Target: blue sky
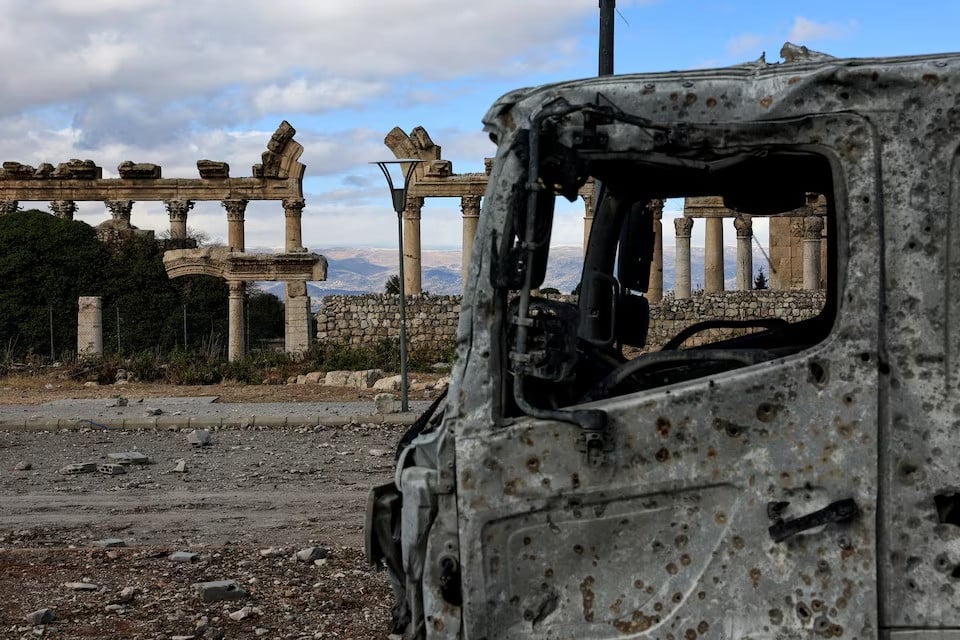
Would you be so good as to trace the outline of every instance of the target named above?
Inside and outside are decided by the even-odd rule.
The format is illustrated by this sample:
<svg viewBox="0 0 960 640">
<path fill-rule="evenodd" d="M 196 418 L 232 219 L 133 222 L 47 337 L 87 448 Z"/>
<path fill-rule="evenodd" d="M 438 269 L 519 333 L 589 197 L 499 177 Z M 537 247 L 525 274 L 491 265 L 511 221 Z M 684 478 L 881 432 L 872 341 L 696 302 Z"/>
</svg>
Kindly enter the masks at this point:
<svg viewBox="0 0 960 640">
<path fill-rule="evenodd" d="M 424 126 L 458 172 L 479 171 L 494 148 L 480 129 L 480 119 L 491 102 L 508 89 L 597 74 L 598 0 L 488 0 L 480 4 L 440 0 L 191 0 L 6 0 L 0 30 L 0 53 L 7 62 L 0 77 L 0 159 L 34 164 L 79 158 L 95 160 L 111 177 L 122 160 L 161 163 L 165 177 L 193 177 L 200 157 L 230 162 L 233 176 L 248 175 L 278 123 L 285 118 L 297 128 L 307 166 L 304 244 L 312 249 L 339 246 L 395 247 L 395 226 L 382 178 L 369 161 L 391 157 L 381 140 L 392 127 Z M 810 0 L 802 3 L 729 1 L 619 0 L 616 24 L 616 72 L 621 73 L 721 66 L 756 59 L 765 51 L 769 62 L 778 61 L 780 47 L 787 39 L 842 58 L 954 51 L 960 3 Z M 423 248 L 457 248 L 461 237 L 458 201 L 430 199 L 423 212 Z M 247 247 L 277 248 L 283 244 L 283 215 L 278 203 L 251 204 L 247 212 Z M 216 238 L 226 238 L 226 218 L 217 203 L 198 204 L 187 224 Z M 558 244 L 580 243 L 582 206 L 563 209 L 553 239 Z M 141 228 L 166 229 L 169 224 L 161 203 L 138 203 L 132 221 Z M 78 217 L 94 225 L 109 217 L 101 203 L 83 203 Z"/>
</svg>

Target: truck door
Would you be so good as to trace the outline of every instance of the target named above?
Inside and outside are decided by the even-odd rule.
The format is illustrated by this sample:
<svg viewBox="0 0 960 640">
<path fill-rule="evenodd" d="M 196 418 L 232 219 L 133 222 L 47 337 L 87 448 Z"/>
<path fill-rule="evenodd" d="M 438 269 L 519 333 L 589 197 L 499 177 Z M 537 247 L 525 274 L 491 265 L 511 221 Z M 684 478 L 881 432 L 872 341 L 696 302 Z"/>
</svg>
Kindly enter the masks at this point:
<svg viewBox="0 0 960 640">
<path fill-rule="evenodd" d="M 873 639 L 877 633 L 876 513 L 877 495 L 877 368 L 880 279 L 879 196 L 872 130 L 854 115 L 747 126 L 712 142 L 715 148 L 757 140 L 821 154 L 832 168 L 835 256 L 826 331 L 814 345 L 752 365 L 579 404 L 575 408 L 603 410 L 608 424 L 600 453 L 587 446 L 582 429 L 568 422 L 519 416 L 494 427 L 466 422 L 456 447 L 464 637 L 470 639 L 658 638 L 665 640 L 840 637 Z"/>
</svg>

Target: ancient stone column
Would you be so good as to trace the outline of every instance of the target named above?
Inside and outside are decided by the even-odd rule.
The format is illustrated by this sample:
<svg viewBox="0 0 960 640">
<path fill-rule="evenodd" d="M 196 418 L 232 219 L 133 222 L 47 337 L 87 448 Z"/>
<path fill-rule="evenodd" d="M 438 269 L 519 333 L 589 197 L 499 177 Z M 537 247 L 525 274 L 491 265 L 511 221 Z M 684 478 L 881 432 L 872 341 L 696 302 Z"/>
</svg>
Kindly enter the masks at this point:
<svg viewBox="0 0 960 640">
<path fill-rule="evenodd" d="M 88 356 L 101 356 L 103 352 L 102 317 L 102 305 L 100 297 L 85 296 L 79 298 L 77 353 L 79 357 Z"/>
<path fill-rule="evenodd" d="M 50 207 L 51 211 L 57 218 L 68 220 L 73 220 L 78 207 L 74 201 L 66 200 L 60 200 L 58 201 L 50 201 Z"/>
<path fill-rule="evenodd" d="M 694 218 L 679 217 L 674 220 L 676 237 L 675 278 L 674 295 L 676 299 L 685 299 L 691 297 L 691 238 Z"/>
<path fill-rule="evenodd" d="M 10 214 L 15 213 L 18 209 L 19 203 L 18 201 L 4 200 L 0 200 L 0 215 Z"/>
<path fill-rule="evenodd" d="M 595 197 L 587 198 L 586 196 L 582 196 L 584 200 L 585 211 L 583 233 L 583 254 L 586 254 L 587 249 L 595 213 L 594 202 Z"/>
<path fill-rule="evenodd" d="M 462 222 L 462 245 L 461 270 L 463 287 L 465 287 L 471 259 L 480 211 L 481 196 L 463 196 L 461 200 Z"/>
<path fill-rule="evenodd" d="M 820 256 L 821 236 L 824 224 L 822 219 L 818 216 L 809 216 L 804 219 L 803 264 L 803 290 L 817 290 L 820 286 Z"/>
<path fill-rule="evenodd" d="M 228 224 L 228 245 L 231 251 L 241 252 L 244 251 L 244 215 L 246 206 L 248 201 L 243 199 L 223 200 L 221 205 L 226 209 Z"/>
<path fill-rule="evenodd" d="M 403 244 L 404 266 L 404 286 L 406 295 L 420 295 L 422 291 L 422 282 L 421 237 L 420 230 L 421 210 L 424 204 L 424 198 L 408 196 L 406 206 L 403 215 Z"/>
<path fill-rule="evenodd" d="M 751 217 L 747 215 L 738 215 L 734 218 L 737 240 L 737 268 L 736 275 L 738 291 L 748 291 L 753 289 L 753 275 L 752 242 L 753 234 Z"/>
<path fill-rule="evenodd" d="M 229 292 L 228 343 L 228 357 L 231 362 L 242 359 L 246 353 L 245 330 L 245 297 L 246 283 L 241 281 L 228 282 Z"/>
<path fill-rule="evenodd" d="M 300 198 L 290 198 L 282 200 L 285 216 L 285 251 L 288 253 L 302 253 L 307 251 L 302 245 L 302 211 L 305 206 L 305 200 Z"/>
<path fill-rule="evenodd" d="M 194 202 L 189 200 L 165 200 L 164 205 L 168 213 L 170 225 L 170 239 L 187 239 L 187 224 L 188 212 L 194 207 Z"/>
<path fill-rule="evenodd" d="M 293 354 L 306 352 L 310 345 L 310 326 L 311 320 L 310 299 L 307 293 L 307 283 L 303 281 L 287 281 L 286 285 L 285 308 L 285 351 Z"/>
<path fill-rule="evenodd" d="M 704 291 L 709 292 L 719 292 L 724 291 L 723 236 L 722 217 L 706 217 L 705 222 L 705 272 Z"/>
<path fill-rule="evenodd" d="M 133 201 L 128 200 L 118 201 L 103 201 L 109 211 L 114 222 L 114 229 L 125 228 L 129 229 L 131 226 L 131 214 Z"/>
<path fill-rule="evenodd" d="M 664 200 L 653 200 L 649 206 L 653 208 L 653 221 L 654 243 L 652 261 L 649 278 L 648 288 L 646 296 L 650 303 L 661 303 L 663 292 L 663 263 L 662 216 Z"/>
</svg>

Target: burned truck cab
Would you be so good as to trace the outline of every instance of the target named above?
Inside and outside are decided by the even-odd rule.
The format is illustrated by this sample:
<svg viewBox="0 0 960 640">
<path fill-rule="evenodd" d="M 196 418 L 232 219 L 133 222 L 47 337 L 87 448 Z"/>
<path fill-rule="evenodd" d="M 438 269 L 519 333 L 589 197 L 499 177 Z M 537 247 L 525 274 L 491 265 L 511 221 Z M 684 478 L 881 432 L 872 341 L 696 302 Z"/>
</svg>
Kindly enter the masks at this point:
<svg viewBox="0 0 960 640">
<path fill-rule="evenodd" d="M 958 150 L 960 146 L 960 56 L 841 60 L 789 47 L 787 64 L 756 63 L 715 70 L 596 78 L 513 92 L 494 104 L 483 122 L 499 147 L 482 211 L 460 318 L 457 359 L 448 396 L 423 418 L 401 447 L 395 482 L 371 492 L 367 526 L 369 559 L 388 568 L 397 598 L 394 630 L 410 638 L 510 639 L 705 638 L 945 638 L 960 625 L 960 442 L 955 434 L 960 424 Z M 652 349 L 648 287 L 656 227 L 653 212 L 665 198 L 712 196 L 740 215 L 776 217 L 819 200 L 827 231 L 825 301 L 818 313 L 806 318 L 716 318 L 695 322 Z M 572 199 L 589 180 L 598 201 L 576 301 L 559 301 L 537 295 L 548 265 L 555 204 L 559 198 Z"/>
</svg>

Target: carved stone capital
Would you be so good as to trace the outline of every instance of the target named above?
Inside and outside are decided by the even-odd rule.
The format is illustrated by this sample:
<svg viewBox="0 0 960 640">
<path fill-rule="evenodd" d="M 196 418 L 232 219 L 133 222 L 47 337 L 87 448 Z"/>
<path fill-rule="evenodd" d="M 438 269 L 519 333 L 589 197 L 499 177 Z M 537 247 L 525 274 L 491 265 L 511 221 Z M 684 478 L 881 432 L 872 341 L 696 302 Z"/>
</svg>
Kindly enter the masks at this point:
<svg viewBox="0 0 960 640">
<path fill-rule="evenodd" d="M 421 215 L 421 210 L 426 200 L 422 197 L 412 196 L 407 195 L 406 204 L 403 215 L 404 219 L 420 219 Z"/>
<path fill-rule="evenodd" d="M 11 214 L 16 212 L 19 204 L 18 201 L 12 200 L 0 200 L 0 215 Z"/>
<path fill-rule="evenodd" d="M 753 234 L 752 225 L 752 218 L 748 215 L 741 215 L 736 216 L 734 219 L 734 226 L 736 230 L 736 234 L 738 238 L 752 238 Z"/>
<path fill-rule="evenodd" d="M 50 209 L 56 217 L 67 220 L 73 220 L 77 209 L 77 205 L 74 201 L 66 200 L 50 201 Z"/>
<path fill-rule="evenodd" d="M 229 295 L 230 298 L 241 298 L 244 296 L 246 289 L 246 283 L 243 281 L 228 281 Z"/>
<path fill-rule="evenodd" d="M 171 221 L 186 220 L 188 213 L 193 207 L 195 203 L 189 200 L 167 200 L 163 202 Z"/>
<path fill-rule="evenodd" d="M 301 217 L 302 211 L 305 207 L 305 200 L 301 198 L 288 198 L 282 200 L 282 203 L 286 217 Z"/>
<path fill-rule="evenodd" d="M 226 211 L 228 221 L 243 221 L 245 211 L 248 201 L 244 199 L 232 199 L 230 200 L 223 200 L 222 205 Z"/>
<path fill-rule="evenodd" d="M 116 200 L 112 201 L 103 201 L 110 213 L 113 219 L 117 221 L 125 221 L 129 223 L 133 204 L 133 201 L 129 200 Z"/>
<path fill-rule="evenodd" d="M 818 216 L 807 216 L 803 222 L 803 237 L 807 240 L 815 240 L 819 241 L 824 227 L 824 223 L 822 218 Z"/>
<path fill-rule="evenodd" d="M 481 203 L 481 196 L 463 196 L 461 199 L 461 209 L 463 217 L 478 217 L 480 213 Z"/>
<path fill-rule="evenodd" d="M 664 208 L 665 200 L 661 199 L 650 199 L 647 204 L 647 208 L 652 214 L 654 220 L 662 220 L 663 208 Z"/>
<path fill-rule="evenodd" d="M 682 217 L 674 218 L 675 233 L 677 237 L 690 239 L 694 222 L 693 218 Z"/>
<path fill-rule="evenodd" d="M 286 281 L 286 294 L 289 298 L 298 297 L 303 297 L 307 295 L 307 283 L 304 281 L 294 281 Z"/>
</svg>

